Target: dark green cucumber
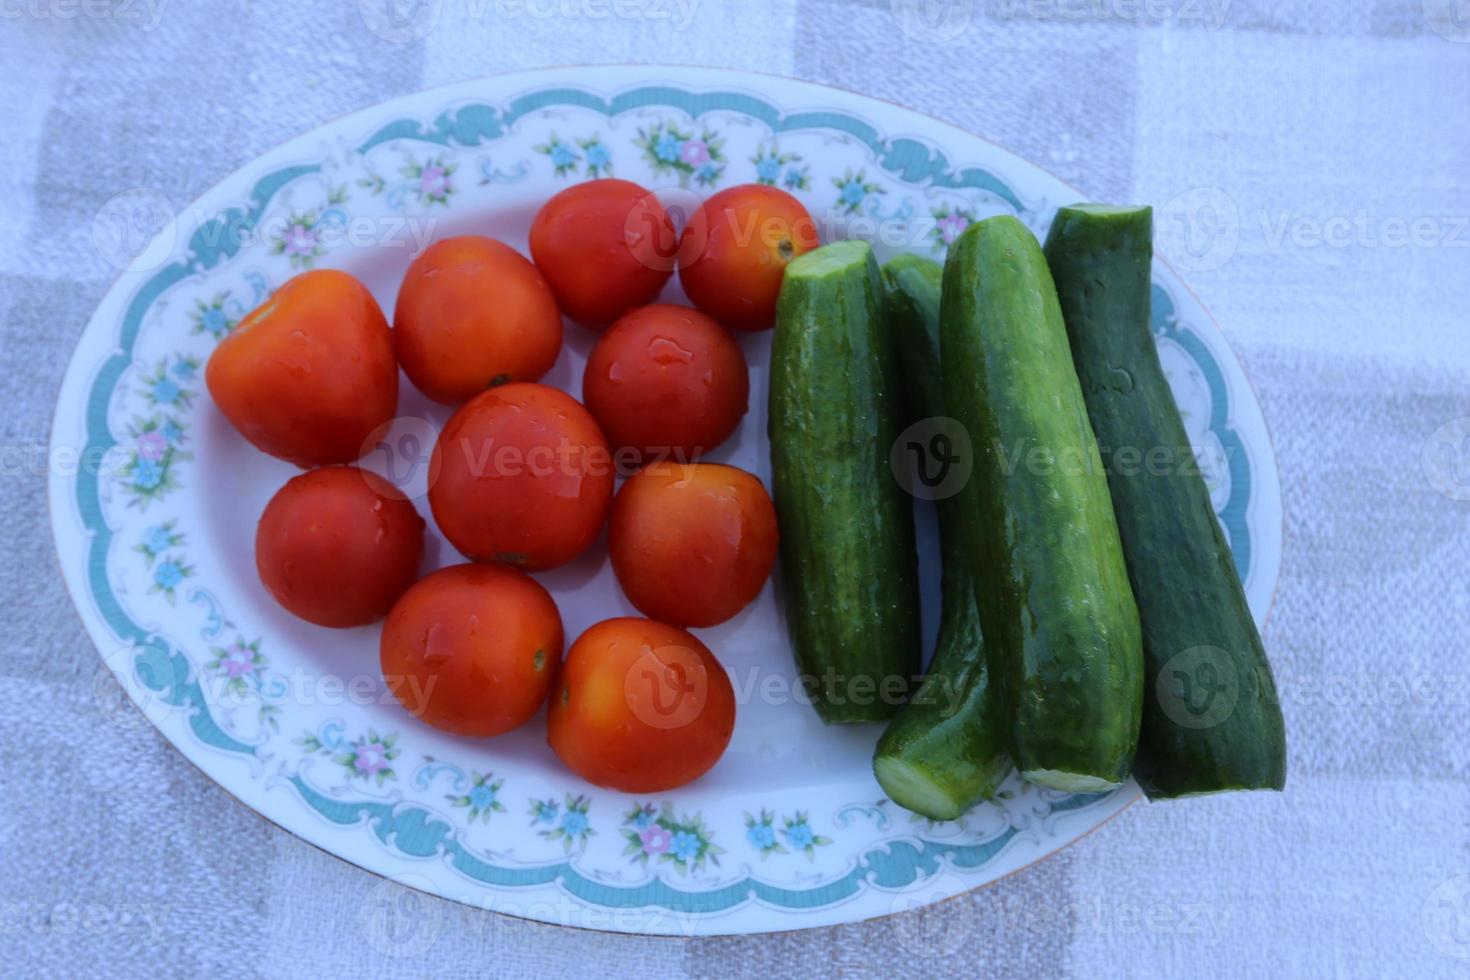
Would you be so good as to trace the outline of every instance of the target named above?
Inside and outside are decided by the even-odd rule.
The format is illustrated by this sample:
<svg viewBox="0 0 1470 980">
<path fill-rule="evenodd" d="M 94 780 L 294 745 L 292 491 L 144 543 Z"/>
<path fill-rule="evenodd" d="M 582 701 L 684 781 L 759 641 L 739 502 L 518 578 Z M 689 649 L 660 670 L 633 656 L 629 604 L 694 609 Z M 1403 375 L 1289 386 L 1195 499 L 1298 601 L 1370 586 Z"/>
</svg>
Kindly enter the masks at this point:
<svg viewBox="0 0 1470 980">
<path fill-rule="evenodd" d="M 882 286 L 876 260 L 866 242 L 837 242 L 804 254 L 788 265 L 780 292 L 772 348 L 768 424 L 786 616 L 804 688 L 825 723 L 850 723 L 890 718 L 905 701 L 920 666 L 917 570 L 911 500 L 893 476 L 889 461 L 900 409 L 881 308 Z"/>
<path fill-rule="evenodd" d="M 1272 674 L 1237 571 L 1162 367 L 1150 327 L 1152 227 L 1150 208 L 1080 205 L 1059 209 L 1045 246 L 1094 432 L 1109 456 L 1108 479 L 1143 633 L 1145 692 L 1143 723 L 1134 775 L 1150 798 L 1166 798 L 1238 789 L 1282 789 L 1285 781 L 1285 733 Z"/>
<path fill-rule="evenodd" d="M 937 498 L 942 570 L 941 616 L 934 652 L 922 684 L 879 739 L 874 758 L 874 773 L 887 795 L 901 806 L 935 820 L 956 819 L 980 801 L 991 797 L 1011 768 L 1003 708 L 988 679 L 966 527 L 967 509 L 958 497 Z M 945 417 L 939 355 L 939 316 L 942 269 L 934 260 L 903 254 L 883 266 L 890 346 L 897 364 L 906 424 Z"/>
<path fill-rule="evenodd" d="M 1045 787 L 1071 791 L 1101 791 L 1126 781 L 1135 751 L 1144 692 L 1140 630 L 1098 447 L 1090 427 L 1050 273 L 1035 236 L 1016 218 L 1001 215 L 975 223 L 952 245 L 944 271 L 941 317 L 943 391 L 949 412 L 968 428 L 975 451 L 972 527 L 977 595 L 992 681 L 1000 685 L 1009 714 L 1011 753 L 1025 778 Z"/>
</svg>

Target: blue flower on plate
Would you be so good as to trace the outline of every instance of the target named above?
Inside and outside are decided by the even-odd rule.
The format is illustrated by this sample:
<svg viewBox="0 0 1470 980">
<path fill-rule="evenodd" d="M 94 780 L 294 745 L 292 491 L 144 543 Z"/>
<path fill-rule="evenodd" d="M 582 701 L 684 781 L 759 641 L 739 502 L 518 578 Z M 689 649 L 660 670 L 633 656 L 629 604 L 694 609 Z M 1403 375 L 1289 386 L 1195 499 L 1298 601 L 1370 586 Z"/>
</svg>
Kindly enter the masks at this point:
<svg viewBox="0 0 1470 980">
<path fill-rule="evenodd" d="M 586 814 L 578 810 L 570 809 L 564 813 L 561 824 L 562 831 L 569 837 L 575 837 L 585 832 L 588 826 L 588 820 Z"/>
<path fill-rule="evenodd" d="M 755 823 L 747 831 L 747 837 L 750 843 L 758 850 L 763 850 L 775 846 L 775 835 L 773 827 L 768 823 Z"/>
<path fill-rule="evenodd" d="M 586 147 L 586 159 L 589 167 L 600 169 L 607 166 L 611 161 L 610 152 L 600 143 L 592 143 Z"/>
<path fill-rule="evenodd" d="M 160 564 L 154 574 L 155 584 L 160 588 L 166 590 L 173 589 L 181 583 L 184 577 L 183 571 L 175 561 L 170 560 Z"/>
<path fill-rule="evenodd" d="M 639 809 L 636 815 L 631 819 L 630 824 L 632 827 L 642 830 L 654 822 L 654 814 L 650 811 L 646 809 Z"/>
<path fill-rule="evenodd" d="M 180 389 L 175 381 L 167 377 L 162 377 L 153 383 L 151 391 L 153 399 L 157 402 L 163 404 L 172 404 L 179 398 Z"/>
<path fill-rule="evenodd" d="M 186 382 L 192 380 L 195 375 L 195 365 L 186 360 L 179 360 L 171 369 L 173 374 L 179 379 Z"/>
<path fill-rule="evenodd" d="M 488 785 L 480 784 L 471 789 L 467 796 L 471 806 L 480 810 L 490 810 L 496 802 L 496 791 Z"/>
<path fill-rule="evenodd" d="M 805 180 L 805 176 L 800 169 L 793 167 L 787 169 L 783 181 L 784 185 L 790 189 L 800 188 Z"/>
<path fill-rule="evenodd" d="M 861 204 L 867 193 L 860 181 L 853 180 L 843 185 L 841 189 L 840 199 L 843 204 L 853 206 Z"/>
<path fill-rule="evenodd" d="M 758 178 L 773 182 L 779 177 L 782 168 L 779 160 L 773 156 L 763 157 L 757 164 L 756 169 Z"/>
<path fill-rule="evenodd" d="M 671 853 L 678 859 L 687 863 L 693 860 L 698 854 L 702 845 L 700 838 L 694 833 L 687 831 L 680 831 L 674 835 L 670 849 Z"/>
<path fill-rule="evenodd" d="M 814 835 L 809 825 L 803 822 L 794 824 L 786 830 L 787 837 L 792 846 L 800 850 L 814 845 Z"/>
<path fill-rule="evenodd" d="M 665 134 L 656 141 L 653 152 L 658 159 L 665 162 L 676 162 L 679 158 L 681 146 L 681 141 L 671 134 Z"/>
<path fill-rule="evenodd" d="M 165 471 L 155 461 L 139 456 L 136 461 L 132 475 L 134 485 L 143 490 L 150 490 L 160 486 Z"/>
<path fill-rule="evenodd" d="M 697 175 L 698 179 L 706 183 L 714 181 L 719 175 L 719 167 L 713 163 L 706 163 L 698 168 Z"/>
<path fill-rule="evenodd" d="M 563 144 L 559 143 L 553 145 L 550 155 L 550 159 L 554 166 L 559 168 L 571 166 L 576 162 L 577 157 L 570 149 Z"/>
<path fill-rule="evenodd" d="M 170 547 L 173 543 L 173 536 L 164 526 L 152 526 L 145 532 L 143 543 L 144 548 L 152 554 L 156 555 Z"/>
<path fill-rule="evenodd" d="M 177 444 L 182 440 L 183 434 L 182 428 L 172 419 L 166 419 L 160 428 L 160 431 L 164 439 L 170 444 Z"/>
<path fill-rule="evenodd" d="M 208 332 L 217 337 L 222 335 L 227 329 L 227 319 L 222 309 L 211 307 L 203 312 L 201 319 L 201 324 Z"/>
</svg>

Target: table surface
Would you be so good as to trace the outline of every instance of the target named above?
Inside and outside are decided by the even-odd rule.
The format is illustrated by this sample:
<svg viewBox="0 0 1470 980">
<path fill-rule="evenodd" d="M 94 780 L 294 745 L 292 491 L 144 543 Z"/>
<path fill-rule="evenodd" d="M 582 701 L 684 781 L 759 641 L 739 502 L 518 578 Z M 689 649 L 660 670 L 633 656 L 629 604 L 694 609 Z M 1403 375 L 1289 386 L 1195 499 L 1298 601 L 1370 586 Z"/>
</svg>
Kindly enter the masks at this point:
<svg viewBox="0 0 1470 980">
<path fill-rule="evenodd" d="M 412 11 L 414 0 L 311 4 L 278 0 L 10 0 L 0 4 L 0 405 L 0 504 L 11 543 L 0 569 L 8 626 L 0 643 L 0 960 L 9 975 L 563 975 L 590 969 L 639 975 L 1246 975 L 1464 975 L 1470 959 L 1470 674 L 1470 561 L 1470 342 L 1470 12 L 1460 0 L 775 0 L 417 0 L 428 34 L 406 44 L 383 38 L 386 7 Z M 900 102 L 990 137 L 1103 200 L 1229 202 L 1235 246 L 1225 259 L 1186 274 L 1237 351 L 1258 392 L 1278 450 L 1286 503 L 1285 562 L 1267 633 L 1291 738 L 1288 792 L 1136 806 L 1063 853 L 989 888 L 927 910 L 865 924 L 773 936 L 679 941 L 578 932 L 494 916 L 403 891 L 281 832 L 216 788 L 125 706 L 73 613 L 54 561 L 44 493 L 49 419 L 69 354 L 114 271 L 91 242 L 92 220 L 111 196 L 141 186 L 182 205 L 267 148 L 340 114 L 404 92 L 493 72 L 544 65 L 627 61 L 703 64 L 793 75 Z M 433 941 L 396 946 L 375 942 L 364 924 L 384 901 Z M 914 956 L 930 935 L 943 957 Z"/>
</svg>

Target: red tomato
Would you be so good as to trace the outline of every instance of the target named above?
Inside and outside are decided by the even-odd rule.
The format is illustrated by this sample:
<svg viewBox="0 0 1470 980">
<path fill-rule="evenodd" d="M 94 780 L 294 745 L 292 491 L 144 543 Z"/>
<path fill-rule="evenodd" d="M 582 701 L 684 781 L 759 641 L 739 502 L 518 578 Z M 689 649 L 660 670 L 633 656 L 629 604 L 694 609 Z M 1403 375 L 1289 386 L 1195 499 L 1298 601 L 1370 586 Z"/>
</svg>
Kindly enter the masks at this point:
<svg viewBox="0 0 1470 980">
<path fill-rule="evenodd" d="M 260 518 L 255 541 L 256 566 L 263 585 L 285 609 L 308 622 L 329 627 L 351 627 L 381 619 L 417 576 L 422 553 L 424 521 L 396 487 L 374 473 L 351 466 L 332 466 L 306 472 L 287 482 L 271 499 Z"/>
<path fill-rule="evenodd" d="M 304 467 L 354 461 L 370 447 L 364 444 L 371 433 L 393 417 L 397 403 L 398 375 L 391 332 L 375 299 L 360 282 L 345 272 L 315 269 L 292 278 L 247 317 L 215 349 L 206 367 L 206 383 L 216 404 L 237 430 L 258 449 Z"/>
<path fill-rule="evenodd" d="M 713 320 L 693 309 L 674 305 L 655 305 L 637 309 L 623 316 L 602 336 L 589 357 L 583 379 L 583 399 L 614 447 L 632 447 L 645 454 L 675 454 L 678 459 L 691 459 L 720 445 L 735 429 L 748 408 L 749 378 L 745 357 L 731 336 Z"/>
<path fill-rule="evenodd" d="M 734 691 L 724 669 L 705 645 L 682 629 L 655 621 L 629 617 L 605 620 L 589 628 L 572 645 L 557 682 L 548 713 L 548 742 L 571 771 L 597 785 L 629 793 L 657 793 L 684 785 L 708 771 L 721 757 L 734 731 L 735 707 Z"/>
<path fill-rule="evenodd" d="M 453 545 L 471 559 L 504 562 L 535 570 L 556 567 L 579 555 L 596 538 L 606 518 L 612 497 L 613 469 L 608 445 L 592 416 L 574 398 L 545 385 L 522 383 L 490 388 L 461 407 L 445 426 L 430 457 L 429 500 L 437 524 Z"/>
<path fill-rule="evenodd" d="M 412 263 L 400 288 L 394 316 L 394 336 L 398 360 L 411 381 L 431 399 L 455 405 L 494 385 L 512 381 L 536 381 L 552 367 L 562 346 L 562 320 L 551 290 L 533 264 L 510 247 L 487 237 L 463 236 L 436 242 Z"/>
<path fill-rule="evenodd" d="M 600 179 L 574 185 L 553 196 L 536 215 L 530 233 L 530 251 L 537 266 L 548 281 L 562 310 L 575 321 L 594 327 L 603 327 L 629 310 L 653 302 L 671 275 L 677 240 L 673 225 L 654 195 L 638 185 L 624 180 Z"/>
<path fill-rule="evenodd" d="M 693 216 L 685 230 L 679 253 L 681 283 L 694 305 L 731 329 L 752 331 L 770 328 L 774 323 L 776 302 L 786 266 L 794 258 L 819 246 L 817 227 L 801 202 L 783 190 L 765 185 L 753 184 L 733 187 L 711 196 Z"/>
<path fill-rule="evenodd" d="M 380 662 L 388 690 L 413 714 L 432 726 L 464 736 L 483 737 L 505 733 L 527 722 L 545 700 L 562 653 L 563 629 L 558 609 L 548 591 L 528 575 L 504 565 L 463 564 L 442 569 L 420 580 L 394 605 L 383 628 L 380 644 Z"/>
<path fill-rule="evenodd" d="M 708 627 L 727 621 L 756 598 L 771 572 L 777 553 L 778 535 L 775 511 L 766 490 L 756 476 L 735 467 L 706 463 L 684 465 L 665 461 L 652 464 L 629 478 L 617 494 L 611 517 L 609 545 L 614 570 L 627 597 L 640 612 L 663 621 L 691 627 Z"/>
</svg>

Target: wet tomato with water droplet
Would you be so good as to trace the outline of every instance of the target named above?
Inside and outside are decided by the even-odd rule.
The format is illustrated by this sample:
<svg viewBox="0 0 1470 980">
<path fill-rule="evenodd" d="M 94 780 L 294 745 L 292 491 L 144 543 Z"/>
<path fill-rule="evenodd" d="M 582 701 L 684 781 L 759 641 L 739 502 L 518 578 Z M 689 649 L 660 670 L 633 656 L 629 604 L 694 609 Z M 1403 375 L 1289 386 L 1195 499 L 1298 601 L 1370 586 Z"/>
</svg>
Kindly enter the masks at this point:
<svg viewBox="0 0 1470 980">
<path fill-rule="evenodd" d="M 391 331 L 373 295 L 356 279 L 343 271 L 312 270 L 290 279 L 218 344 L 206 366 L 206 383 L 215 404 L 236 429 L 258 449 L 303 467 L 355 461 L 372 447 L 367 438 L 395 414 L 398 390 L 398 370 Z"/>
<path fill-rule="evenodd" d="M 559 390 L 541 384 L 515 383 L 489 389 L 460 407 L 441 432 L 430 458 L 428 497 L 435 521 L 450 543 L 472 560 L 504 562 L 532 570 L 549 569 L 574 559 L 594 541 L 605 522 L 613 493 L 613 463 L 609 447 L 595 420 L 579 402 Z"/>
<path fill-rule="evenodd" d="M 720 325 L 699 311 L 683 306 L 661 304 L 639 308 L 621 317 L 600 339 L 589 356 L 583 379 L 583 399 L 615 449 L 632 448 L 643 456 L 670 456 L 689 461 L 723 443 L 735 430 L 748 408 L 749 374 L 744 355 L 735 340 Z"/>
<path fill-rule="evenodd" d="M 774 325 L 776 303 L 787 265 L 792 259 L 819 246 L 819 230 L 807 210 L 795 197 L 778 188 L 757 184 L 732 187 L 711 196 L 693 216 L 683 233 L 678 256 L 681 285 L 695 306 L 732 330 L 762 331 Z"/>
<path fill-rule="evenodd" d="M 733 733 L 736 709 L 733 687 L 724 669 L 705 644 L 678 627 L 634 616 L 605 620 L 587 629 L 573 644 L 562 667 L 548 710 L 548 742 L 565 765 L 579 776 L 597 785 L 629 793 L 656 793 L 682 786 L 707 772 L 720 759 Z"/>
<path fill-rule="evenodd" d="M 436 728 L 465 736 L 484 737 L 508 732 L 529 720 L 544 702 L 560 662 L 564 639 L 559 611 L 547 590 L 525 573 L 503 565 L 462 564 L 435 571 L 412 586 L 391 609 L 380 639 L 380 663 L 387 688 L 412 714 Z"/>
<path fill-rule="evenodd" d="M 669 218 L 653 193 L 634 183 L 615 179 L 598 179 L 574 185 L 551 197 L 535 216 L 530 233 L 530 250 L 536 265 L 548 282 L 562 311 L 577 322 L 590 327 L 603 327 L 631 309 L 653 302 L 673 272 L 679 238 Z"/>
<path fill-rule="evenodd" d="M 711 463 L 683 464 L 664 461 L 653 463 L 628 479 L 615 497 L 610 526 L 609 548 L 615 573 L 628 599 L 640 612 L 657 619 L 689 627 L 708 627 L 727 621 L 754 600 L 768 578 L 777 555 L 778 531 L 773 505 L 759 478 L 739 468 Z"/>
<path fill-rule="evenodd" d="M 351 466 L 330 466 L 299 474 L 275 493 L 260 518 L 255 541 L 256 568 L 264 586 L 282 607 L 304 620 L 324 627 L 352 627 L 380 620 L 417 577 L 422 554 L 425 522 L 397 488 L 376 474 Z"/>
<path fill-rule="evenodd" d="M 492 385 L 514 381 L 536 381 L 552 367 L 562 346 L 562 319 L 550 288 L 532 263 L 515 250 L 491 238 L 469 235 L 437 241 L 411 263 L 396 300 L 393 331 L 398 359 L 409 379 L 429 398 L 448 404 L 459 404 Z"/>
</svg>

